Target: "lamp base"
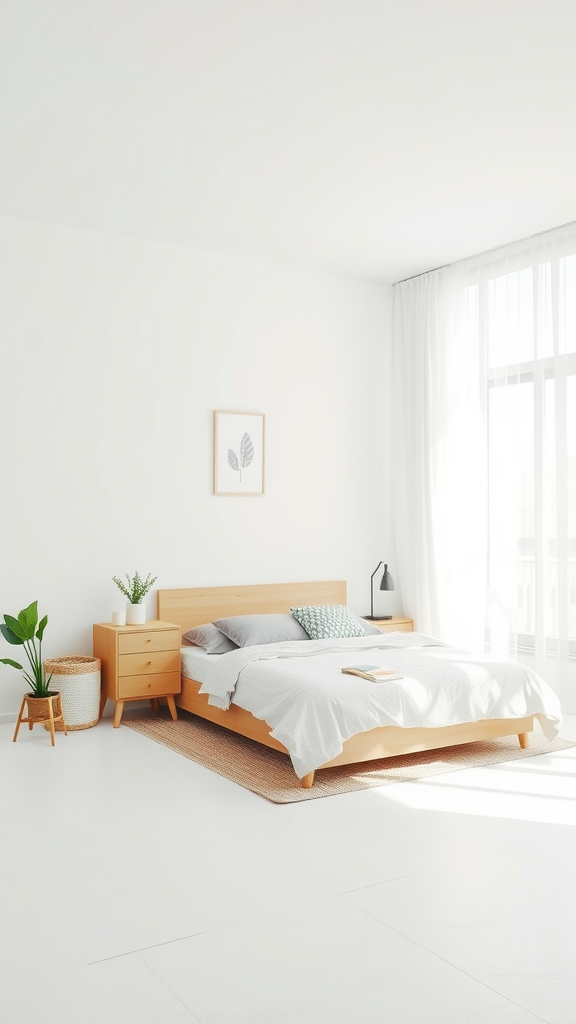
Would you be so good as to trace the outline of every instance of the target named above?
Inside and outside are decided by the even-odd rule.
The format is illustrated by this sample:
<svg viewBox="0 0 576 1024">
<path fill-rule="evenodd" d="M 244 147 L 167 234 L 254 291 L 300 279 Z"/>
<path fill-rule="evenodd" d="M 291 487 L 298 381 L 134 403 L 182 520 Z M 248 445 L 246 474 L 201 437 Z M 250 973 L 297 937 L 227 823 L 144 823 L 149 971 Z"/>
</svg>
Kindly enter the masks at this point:
<svg viewBox="0 0 576 1024">
<path fill-rule="evenodd" d="M 364 615 L 363 618 L 369 621 L 391 620 L 394 617 L 391 615 Z"/>
</svg>

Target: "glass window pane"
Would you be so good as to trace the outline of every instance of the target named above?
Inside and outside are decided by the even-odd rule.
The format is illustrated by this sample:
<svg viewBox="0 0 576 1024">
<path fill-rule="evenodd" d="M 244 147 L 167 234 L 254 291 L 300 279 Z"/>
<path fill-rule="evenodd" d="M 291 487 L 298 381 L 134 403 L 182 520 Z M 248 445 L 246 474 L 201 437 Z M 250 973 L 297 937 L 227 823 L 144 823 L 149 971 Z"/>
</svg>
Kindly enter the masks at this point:
<svg viewBox="0 0 576 1024">
<path fill-rule="evenodd" d="M 568 633 L 569 637 L 576 639 L 576 376 L 572 375 L 567 378 L 567 437 L 568 441 L 567 460 L 568 540 Z"/>
<path fill-rule="evenodd" d="M 498 628 L 496 620 L 500 613 L 505 614 L 504 604 L 506 594 L 517 592 L 517 610 L 515 626 L 518 633 L 533 633 L 535 626 L 535 552 L 534 529 L 534 389 L 531 381 L 506 386 L 492 387 L 489 392 L 489 580 L 490 602 L 489 618 L 492 632 Z"/>
<path fill-rule="evenodd" d="M 548 379 L 545 383 L 543 429 L 542 433 L 543 483 L 544 574 L 544 628 L 546 636 L 558 637 L 558 573 L 557 550 L 557 499 L 556 476 L 556 434 L 555 411 L 555 379 Z"/>
</svg>

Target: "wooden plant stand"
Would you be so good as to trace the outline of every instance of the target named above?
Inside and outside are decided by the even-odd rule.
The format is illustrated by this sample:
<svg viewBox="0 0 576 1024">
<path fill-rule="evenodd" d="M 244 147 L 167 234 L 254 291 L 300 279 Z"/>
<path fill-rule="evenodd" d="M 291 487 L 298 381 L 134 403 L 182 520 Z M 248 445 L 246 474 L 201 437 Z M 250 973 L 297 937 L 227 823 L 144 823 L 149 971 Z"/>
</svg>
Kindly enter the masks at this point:
<svg viewBox="0 0 576 1024">
<path fill-rule="evenodd" d="M 55 746 L 55 722 L 61 722 L 63 733 L 67 735 L 66 725 L 62 710 L 60 693 L 55 693 L 45 697 L 35 697 L 29 693 L 24 695 L 17 721 L 13 742 L 16 742 L 21 723 L 27 723 L 31 731 L 34 724 L 46 725 L 51 735 L 51 745 Z M 24 718 L 24 712 L 27 705 L 28 715 Z"/>
</svg>

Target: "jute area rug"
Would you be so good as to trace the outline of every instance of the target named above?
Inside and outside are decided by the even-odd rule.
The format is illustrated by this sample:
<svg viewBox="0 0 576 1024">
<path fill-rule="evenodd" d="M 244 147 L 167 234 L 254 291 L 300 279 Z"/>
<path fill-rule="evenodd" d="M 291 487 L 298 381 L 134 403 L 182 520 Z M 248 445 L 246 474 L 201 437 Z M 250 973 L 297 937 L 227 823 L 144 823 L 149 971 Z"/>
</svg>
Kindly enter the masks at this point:
<svg viewBox="0 0 576 1024">
<path fill-rule="evenodd" d="M 155 716 L 151 712 L 123 719 L 124 725 L 231 780 L 275 803 L 290 803 L 405 782 L 422 780 L 432 776 L 529 757 L 576 746 L 576 742 L 557 739 L 550 743 L 539 733 L 530 733 L 530 748 L 522 750 L 516 737 L 508 737 L 347 766 L 339 766 L 317 771 L 312 789 L 302 789 L 288 756 L 178 709 L 178 722 L 172 722 L 165 711 Z"/>
</svg>

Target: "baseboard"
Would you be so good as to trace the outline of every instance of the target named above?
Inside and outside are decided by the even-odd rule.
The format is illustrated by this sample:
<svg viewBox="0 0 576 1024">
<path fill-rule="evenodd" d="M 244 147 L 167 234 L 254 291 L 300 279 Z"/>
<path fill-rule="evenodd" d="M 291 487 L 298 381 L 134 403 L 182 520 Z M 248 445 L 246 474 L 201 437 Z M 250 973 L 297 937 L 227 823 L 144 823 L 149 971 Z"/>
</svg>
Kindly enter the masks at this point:
<svg viewBox="0 0 576 1024">
<path fill-rule="evenodd" d="M 0 725 L 5 724 L 10 724 L 16 722 L 18 716 L 16 712 L 12 713 L 0 713 Z"/>
</svg>

